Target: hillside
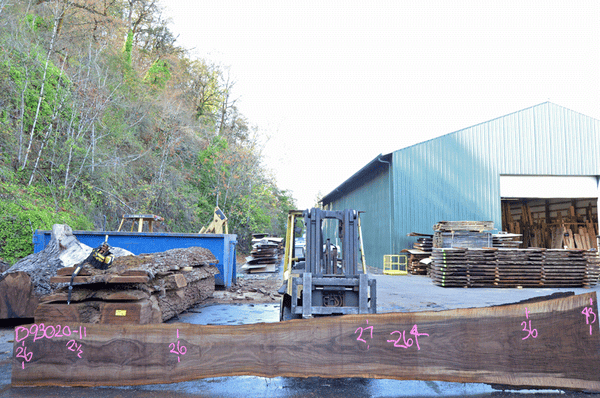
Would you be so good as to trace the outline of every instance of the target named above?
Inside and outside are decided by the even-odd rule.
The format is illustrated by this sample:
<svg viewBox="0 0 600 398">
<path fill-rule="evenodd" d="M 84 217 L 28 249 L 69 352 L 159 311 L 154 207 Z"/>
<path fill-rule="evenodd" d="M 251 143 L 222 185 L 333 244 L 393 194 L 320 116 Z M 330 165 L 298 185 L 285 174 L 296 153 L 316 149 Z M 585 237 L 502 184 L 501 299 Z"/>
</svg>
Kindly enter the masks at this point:
<svg viewBox="0 0 600 398">
<path fill-rule="evenodd" d="M 235 98 L 230 96 L 233 85 L 226 68 L 193 58 L 178 46 L 157 0 L 97 0 L 14 2 L 0 1 L 0 258 L 11 263 L 32 252 L 31 232 L 37 229 L 49 229 L 53 223 L 67 223 L 75 229 L 102 229 L 116 229 L 122 213 L 154 213 L 165 218 L 163 231 L 196 232 L 210 221 L 214 207 L 218 205 L 228 215 L 230 232 L 237 234 L 242 250 L 249 248 L 251 233 L 260 231 L 283 236 L 287 211 L 295 205 L 290 193 L 278 188 L 272 172 L 263 165 L 261 151 L 266 140 L 255 126 L 238 111 Z"/>
</svg>

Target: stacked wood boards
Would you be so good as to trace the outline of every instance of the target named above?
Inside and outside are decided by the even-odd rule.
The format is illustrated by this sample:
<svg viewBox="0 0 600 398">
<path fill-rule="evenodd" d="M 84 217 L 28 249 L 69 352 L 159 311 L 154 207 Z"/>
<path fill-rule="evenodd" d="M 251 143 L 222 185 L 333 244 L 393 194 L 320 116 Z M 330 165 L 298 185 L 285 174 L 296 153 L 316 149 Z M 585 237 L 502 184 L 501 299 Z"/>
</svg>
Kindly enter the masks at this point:
<svg viewBox="0 0 600 398">
<path fill-rule="evenodd" d="M 493 221 L 441 221 L 433 226 L 434 231 L 433 244 L 433 248 L 474 248 L 493 247 L 492 233 L 486 231 L 493 230 Z"/>
<path fill-rule="evenodd" d="M 502 232 L 504 233 L 494 234 L 492 235 L 493 241 L 493 247 L 519 248 L 522 243 L 523 243 L 521 234 L 512 234 Z"/>
<path fill-rule="evenodd" d="M 253 246 L 249 257 L 246 257 L 246 264 L 241 268 L 249 273 L 268 272 L 276 272 L 282 249 L 282 245 L 283 239 L 274 237 L 265 237 L 263 238 L 253 240 Z"/>
<path fill-rule="evenodd" d="M 496 251 L 497 267 L 496 272 L 497 276 L 494 284 L 499 287 L 538 287 L 543 286 L 544 249 L 529 248 L 529 249 L 504 249 Z"/>
<path fill-rule="evenodd" d="M 588 287 L 598 284 L 599 266 L 598 252 L 577 250 L 550 250 L 537 248 L 521 249 L 467 249 L 455 248 L 453 249 L 434 249 L 429 274 L 435 284 L 444 287 Z"/>
<path fill-rule="evenodd" d="M 433 226 L 434 231 L 450 232 L 455 231 L 474 231 L 478 232 L 489 231 L 494 229 L 494 221 L 441 221 Z"/>
<path fill-rule="evenodd" d="M 63 323 L 68 322 L 114 324 L 140 324 L 159 323 L 169 319 L 211 296 L 214 291 L 214 275 L 219 272 L 216 267 L 217 260 L 209 249 L 198 247 L 191 247 L 183 249 L 173 249 L 161 253 L 145 254 L 137 256 L 126 256 L 115 259 L 112 265 L 106 270 L 100 270 L 88 265 L 74 279 L 70 305 L 68 302 L 68 285 L 75 267 L 69 267 L 58 270 L 58 274 L 50 279 L 50 283 L 63 284 L 52 293 L 42 297 L 34 315 L 36 322 L 43 323 Z"/>
<path fill-rule="evenodd" d="M 433 235 L 413 232 L 406 235 L 413 237 L 417 237 L 417 241 L 413 245 L 413 249 L 405 249 L 401 251 L 409 253 L 407 270 L 410 274 L 417 275 L 426 275 L 428 272 L 429 259 L 433 248 Z"/>
<path fill-rule="evenodd" d="M 406 380 L 434 380 L 465 383 L 484 383 L 528 387 L 600 391 L 600 333 L 595 315 L 598 311 L 596 293 L 548 299 L 538 298 L 525 302 L 502 306 L 436 311 L 340 316 L 234 326 L 205 326 L 185 324 L 136 325 L 86 325 L 76 324 L 50 325 L 25 325 L 16 327 L 11 380 L 12 386 L 76 386 L 131 385 L 179 382 L 202 378 L 247 375 L 274 377 L 382 378 Z"/>
<path fill-rule="evenodd" d="M 510 233 L 521 234 L 523 238 L 521 247 L 540 247 L 554 249 L 575 248 L 585 250 L 598 248 L 596 236 L 599 235 L 597 206 L 592 204 L 593 200 L 587 199 L 523 199 L 518 201 L 502 201 L 502 225 L 504 230 Z"/>
</svg>

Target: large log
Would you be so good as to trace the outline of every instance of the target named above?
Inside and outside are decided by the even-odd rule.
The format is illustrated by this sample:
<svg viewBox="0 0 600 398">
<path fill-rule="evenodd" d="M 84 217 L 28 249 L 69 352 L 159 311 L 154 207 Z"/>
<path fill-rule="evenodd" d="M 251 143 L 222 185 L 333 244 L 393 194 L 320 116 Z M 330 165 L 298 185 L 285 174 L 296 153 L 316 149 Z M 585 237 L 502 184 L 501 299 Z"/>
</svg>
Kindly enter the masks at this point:
<svg viewBox="0 0 600 398">
<path fill-rule="evenodd" d="M 16 327 L 12 364 L 12 386 L 75 386 L 130 385 L 178 382 L 208 377 L 243 375 L 305 377 L 354 377 L 489 383 L 515 386 L 600 391 L 600 331 L 598 327 L 596 293 L 491 307 L 430 312 L 353 315 L 236 326 L 203 326 L 184 324 L 167 324 L 142 326 L 78 325 L 32 325 Z"/>
<path fill-rule="evenodd" d="M 91 253 L 91 248 L 80 243 L 73 234 L 70 226 L 55 224 L 52 229 L 51 239 L 46 248 L 38 253 L 32 254 L 20 260 L 0 275 L 0 319 L 15 318 L 33 318 L 35 309 L 41 296 L 51 293 L 53 289 L 50 282 L 50 278 L 56 275 L 57 270 L 65 266 L 70 266 L 84 260 Z M 121 248 L 119 254 L 123 254 Z"/>
<path fill-rule="evenodd" d="M 159 253 L 136 256 L 125 256 L 116 258 L 111 266 L 104 271 L 91 267 L 83 268 L 74 281 L 71 307 L 66 304 L 68 295 L 67 285 L 58 289 L 52 294 L 42 298 L 42 302 L 35 311 L 35 322 L 40 323 L 59 323 L 72 322 L 113 324 L 118 323 L 146 324 L 163 322 L 179 314 L 187 309 L 212 296 L 215 287 L 214 276 L 218 271 L 215 265 L 218 261 L 209 249 L 198 247 L 172 249 Z M 116 316 L 105 309 L 114 307 L 101 301 L 115 301 L 114 296 L 116 291 L 122 291 L 121 300 L 127 300 L 126 296 L 134 296 L 131 303 L 127 304 L 127 316 Z M 57 275 L 49 279 L 53 283 L 69 283 L 75 266 L 57 270 Z M 143 293 L 149 296 L 138 298 Z M 120 310 L 115 307 L 115 311 L 124 312 Z M 128 294 L 124 292 L 138 292 Z"/>
</svg>

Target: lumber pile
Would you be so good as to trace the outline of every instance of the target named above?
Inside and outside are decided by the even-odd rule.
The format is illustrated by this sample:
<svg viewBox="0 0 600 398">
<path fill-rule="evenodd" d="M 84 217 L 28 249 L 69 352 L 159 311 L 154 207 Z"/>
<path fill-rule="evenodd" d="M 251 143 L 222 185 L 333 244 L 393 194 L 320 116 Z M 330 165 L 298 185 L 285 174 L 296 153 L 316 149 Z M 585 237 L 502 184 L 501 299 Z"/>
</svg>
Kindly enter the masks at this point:
<svg viewBox="0 0 600 398">
<path fill-rule="evenodd" d="M 58 270 L 56 276 L 50 278 L 50 283 L 63 284 L 57 289 L 40 299 L 40 303 L 35 312 L 35 321 L 39 323 L 65 323 L 140 324 L 159 323 L 167 320 L 211 296 L 214 291 L 214 275 L 219 272 L 216 267 L 217 260 L 207 248 L 191 247 L 183 249 L 172 249 L 164 252 L 116 258 L 111 266 L 106 270 L 101 270 L 88 266 L 75 276 L 70 305 L 68 303 L 68 285 L 75 267 L 67 267 Z"/>
<path fill-rule="evenodd" d="M 598 249 L 597 237 L 600 233 L 598 229 L 598 216 L 590 202 L 587 207 L 576 208 L 577 200 L 563 210 L 551 210 L 549 201 L 537 207 L 545 207 L 545 210 L 533 212 L 528 202 L 525 201 L 519 205 L 502 202 L 503 229 L 510 233 L 523 235 L 523 241 L 520 247 L 538 247 L 552 249 L 580 249 L 585 250 Z M 513 212 L 519 212 L 518 218 L 513 217 Z"/>
<path fill-rule="evenodd" d="M 282 245 L 283 239 L 281 238 L 265 236 L 266 237 L 257 238 L 253 239 L 253 246 L 249 257 L 246 257 L 246 264 L 241 268 L 249 273 L 268 272 L 276 272 L 278 263 L 280 260 L 280 255 L 282 251 Z"/>
<path fill-rule="evenodd" d="M 407 270 L 410 274 L 417 275 L 427 275 L 429 266 L 431 253 L 433 248 L 433 235 L 411 232 L 406 236 L 417 237 L 417 241 L 413 245 L 413 249 L 405 249 L 401 251 L 409 253 Z"/>
<path fill-rule="evenodd" d="M 493 221 L 441 221 L 433 226 L 434 231 L 433 244 L 433 248 L 472 248 L 493 247 L 492 235 L 489 231 L 493 230 Z"/>
<path fill-rule="evenodd" d="M 521 234 L 512 234 L 504 232 L 500 232 L 502 233 L 492 235 L 493 243 L 493 247 L 504 248 L 519 248 L 523 242 Z"/>
<path fill-rule="evenodd" d="M 533 248 L 523 249 L 503 249 L 489 248 L 485 249 L 445 248 L 443 249 L 434 249 L 430 266 L 430 276 L 436 285 L 446 287 L 590 287 L 597 284 L 600 267 L 600 261 L 597 252 L 593 251 Z"/>
<path fill-rule="evenodd" d="M 54 290 L 50 283 L 50 278 L 54 276 L 60 268 L 73 265 L 82 261 L 90 254 L 92 248 L 79 242 L 73 234 L 72 228 L 67 225 L 55 224 L 52 228 L 51 239 L 47 246 L 42 251 L 30 255 L 20 260 L 0 275 L 0 319 L 19 318 L 32 318 L 42 296 L 50 293 Z M 117 257 L 131 254 L 130 252 L 119 248 L 113 248 L 113 254 Z"/>
<path fill-rule="evenodd" d="M 327 317 L 282 322 L 227 326 L 206 326 L 186 324 L 133 325 L 39 324 L 18 326 L 15 330 L 11 383 L 13 387 L 30 386 L 77 386 L 130 385 L 180 382 L 203 378 L 249 375 L 268 377 L 384 378 L 406 380 L 434 380 L 465 383 L 486 383 L 528 388 L 543 388 L 600 391 L 600 334 L 598 330 L 598 308 L 595 291 L 587 294 L 539 298 L 503 306 L 408 313 L 392 313 Z"/>
</svg>

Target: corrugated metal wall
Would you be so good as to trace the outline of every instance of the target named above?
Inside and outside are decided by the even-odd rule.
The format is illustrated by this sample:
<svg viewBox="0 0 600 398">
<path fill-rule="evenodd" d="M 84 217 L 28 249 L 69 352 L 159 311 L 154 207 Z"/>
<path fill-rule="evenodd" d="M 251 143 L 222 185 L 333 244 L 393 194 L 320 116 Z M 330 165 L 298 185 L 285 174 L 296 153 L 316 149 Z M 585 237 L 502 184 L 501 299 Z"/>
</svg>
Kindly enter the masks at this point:
<svg viewBox="0 0 600 398">
<path fill-rule="evenodd" d="M 402 249 L 411 247 L 415 239 L 406 236 L 409 232 L 433 233 L 432 226 L 439 221 L 476 220 L 492 220 L 497 227 L 501 227 L 500 175 L 563 175 L 600 176 L 600 121 L 549 102 L 546 102 L 517 112 L 394 152 L 392 156 L 392 174 L 389 180 L 387 164 L 377 169 L 375 177 L 330 203 L 333 209 L 353 208 L 368 211 L 362 216 L 365 250 L 368 264 L 381 268 L 383 255 L 397 253 Z"/>
<path fill-rule="evenodd" d="M 363 235 L 363 243 L 365 250 L 365 254 L 367 265 L 375 267 L 382 268 L 383 264 L 382 253 L 387 254 L 393 254 L 389 251 L 392 244 L 391 237 L 391 224 L 393 217 L 391 213 L 392 206 L 390 204 L 390 185 L 391 181 L 389 177 L 388 164 L 382 163 L 382 167 L 378 169 L 377 173 L 367 182 L 355 190 L 330 204 L 332 209 L 342 210 L 347 208 L 364 211 L 361 215 L 361 227 Z"/>
<path fill-rule="evenodd" d="M 415 239 L 406 237 L 409 232 L 433 233 L 432 227 L 436 222 L 444 220 L 492 220 L 496 226 L 501 227 L 501 212 L 499 175 L 578 175 L 589 176 L 600 175 L 600 121 L 572 111 L 551 103 L 544 103 L 539 105 L 394 152 L 393 157 L 393 176 L 396 198 L 393 239 L 398 242 L 400 248 L 410 247 Z"/>
</svg>

